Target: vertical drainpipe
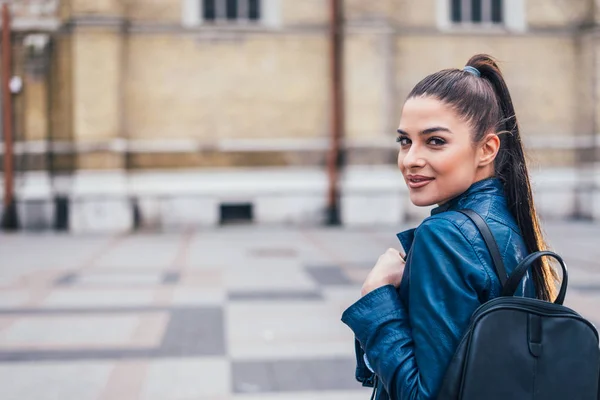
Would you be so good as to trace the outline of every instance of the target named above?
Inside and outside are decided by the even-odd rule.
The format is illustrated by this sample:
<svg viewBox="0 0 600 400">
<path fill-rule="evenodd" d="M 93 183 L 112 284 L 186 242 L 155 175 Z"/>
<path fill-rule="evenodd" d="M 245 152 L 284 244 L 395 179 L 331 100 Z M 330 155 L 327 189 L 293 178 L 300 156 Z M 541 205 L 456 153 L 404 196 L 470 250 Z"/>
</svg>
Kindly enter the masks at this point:
<svg viewBox="0 0 600 400">
<path fill-rule="evenodd" d="M 330 30 L 329 34 L 330 44 L 330 87 L 331 109 L 330 122 L 331 120 L 331 130 L 330 147 L 327 159 L 328 175 L 328 197 L 326 221 L 327 225 L 341 225 L 340 215 L 339 170 L 341 162 L 340 144 L 344 129 L 343 51 L 343 0 L 330 0 Z"/>
<path fill-rule="evenodd" d="M 595 208 L 600 206 L 598 203 L 597 196 L 600 197 L 600 188 L 598 185 L 596 176 L 600 163 L 600 139 L 597 110 L 599 98 L 598 93 L 599 88 L 598 86 L 599 72 L 600 64 L 599 66 L 597 43 L 598 39 L 596 35 L 592 35 L 593 39 L 593 69 L 592 73 L 593 77 L 593 94 L 592 103 L 594 106 L 594 120 L 592 136 L 592 143 L 593 149 L 591 157 L 591 190 L 590 197 L 591 207 L 590 214 L 592 221 L 600 217 L 600 211 Z M 597 26 L 598 2 L 593 0 L 592 4 L 593 26 Z"/>
<path fill-rule="evenodd" d="M 14 198 L 13 144 L 13 132 L 12 97 L 9 85 L 11 75 L 12 49 L 10 19 L 8 4 L 4 3 L 2 6 L 2 41 L 1 45 L 2 65 L 2 73 L 3 115 L 4 151 L 4 207 L 1 224 L 4 229 L 9 230 L 14 230 L 18 228 L 18 222 L 16 206 Z"/>
</svg>

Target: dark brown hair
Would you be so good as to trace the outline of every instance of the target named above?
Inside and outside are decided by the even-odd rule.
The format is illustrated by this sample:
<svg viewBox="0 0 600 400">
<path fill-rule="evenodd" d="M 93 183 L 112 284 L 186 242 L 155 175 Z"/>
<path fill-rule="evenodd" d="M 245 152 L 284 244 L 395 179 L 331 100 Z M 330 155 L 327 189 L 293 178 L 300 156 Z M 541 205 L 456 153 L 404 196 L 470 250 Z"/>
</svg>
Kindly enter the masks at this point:
<svg viewBox="0 0 600 400">
<path fill-rule="evenodd" d="M 480 143 L 487 133 L 494 132 L 498 134 L 500 139 L 500 148 L 494 162 L 495 174 L 502 182 L 510 211 L 516 220 L 529 252 L 535 252 L 546 248 L 533 200 L 531 186 L 518 124 L 510 94 L 501 72 L 495 60 L 488 55 L 479 54 L 472 57 L 465 65 L 478 69 L 480 76 L 464 70 L 448 69 L 429 75 L 416 85 L 407 98 L 426 96 L 431 96 L 449 105 L 470 124 L 474 132 L 473 143 Z M 531 270 L 538 298 L 549 301 L 554 297 L 556 274 L 546 261 L 537 263 Z"/>
</svg>

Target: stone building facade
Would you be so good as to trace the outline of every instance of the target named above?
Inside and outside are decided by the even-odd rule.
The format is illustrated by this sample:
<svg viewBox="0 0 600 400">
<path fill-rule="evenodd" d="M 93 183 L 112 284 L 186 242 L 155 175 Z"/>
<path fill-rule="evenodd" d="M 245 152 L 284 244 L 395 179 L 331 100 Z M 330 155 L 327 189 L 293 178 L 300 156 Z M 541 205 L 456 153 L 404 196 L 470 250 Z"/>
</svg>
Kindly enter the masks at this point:
<svg viewBox="0 0 600 400">
<path fill-rule="evenodd" d="M 12 0 L 14 73 L 23 78 L 23 90 L 15 95 L 17 201 L 22 227 L 48 229 L 57 226 L 80 232 L 219 225 L 228 206 L 250 209 L 253 222 L 315 224 L 323 222 L 327 187 L 325 162 L 330 133 L 329 0 Z M 340 177 L 342 222 L 346 225 L 395 224 L 425 215 L 428 211 L 412 207 L 396 165 L 395 131 L 404 98 L 415 83 L 427 74 L 443 68 L 462 67 L 470 56 L 481 51 L 498 57 L 511 90 L 530 158 L 537 203 L 543 218 L 600 218 L 600 104 L 598 100 L 600 71 L 600 0 L 344 0 L 344 163 Z"/>
</svg>

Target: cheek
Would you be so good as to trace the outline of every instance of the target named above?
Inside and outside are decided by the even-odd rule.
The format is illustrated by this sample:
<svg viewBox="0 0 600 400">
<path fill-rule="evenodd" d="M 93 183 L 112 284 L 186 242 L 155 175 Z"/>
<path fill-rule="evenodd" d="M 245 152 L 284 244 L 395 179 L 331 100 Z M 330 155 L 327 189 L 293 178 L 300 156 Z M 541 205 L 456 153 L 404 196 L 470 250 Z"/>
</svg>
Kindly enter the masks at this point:
<svg viewBox="0 0 600 400">
<path fill-rule="evenodd" d="M 398 153 L 397 159 L 397 163 L 398 167 L 402 172 L 404 169 L 403 161 L 405 156 L 402 150 L 401 149 Z"/>
<path fill-rule="evenodd" d="M 460 146 L 459 145 L 442 152 L 436 157 L 431 157 L 431 164 L 438 174 L 450 174 L 448 175 L 459 174 L 461 175 L 470 173 L 468 171 L 474 172 L 474 153 L 470 147 Z"/>
</svg>

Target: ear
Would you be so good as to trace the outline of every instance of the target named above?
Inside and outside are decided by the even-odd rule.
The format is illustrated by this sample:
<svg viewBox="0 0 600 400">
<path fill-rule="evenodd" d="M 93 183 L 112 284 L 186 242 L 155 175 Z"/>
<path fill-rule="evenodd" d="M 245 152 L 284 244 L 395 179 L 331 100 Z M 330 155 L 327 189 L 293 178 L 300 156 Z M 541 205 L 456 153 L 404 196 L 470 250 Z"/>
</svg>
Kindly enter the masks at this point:
<svg viewBox="0 0 600 400">
<path fill-rule="evenodd" d="M 479 161 L 478 166 L 483 167 L 488 165 L 494 161 L 499 150 L 500 146 L 500 139 L 497 134 L 493 133 L 489 133 L 483 138 L 479 153 L 480 157 Z"/>
</svg>

